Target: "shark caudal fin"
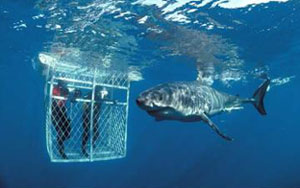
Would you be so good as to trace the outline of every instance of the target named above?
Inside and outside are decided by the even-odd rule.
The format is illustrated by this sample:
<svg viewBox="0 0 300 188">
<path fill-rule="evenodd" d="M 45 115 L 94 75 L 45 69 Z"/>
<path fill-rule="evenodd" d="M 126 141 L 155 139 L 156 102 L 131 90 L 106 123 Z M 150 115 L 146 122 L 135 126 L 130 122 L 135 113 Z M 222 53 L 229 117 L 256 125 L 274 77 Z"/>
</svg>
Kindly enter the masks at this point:
<svg viewBox="0 0 300 188">
<path fill-rule="evenodd" d="M 264 107 L 264 97 L 268 88 L 268 87 L 270 84 L 270 79 L 268 79 L 254 92 L 256 93 L 254 93 L 252 98 L 254 99 L 253 102 L 253 103 L 255 107 L 261 115 L 265 115 L 267 114 Z"/>
</svg>

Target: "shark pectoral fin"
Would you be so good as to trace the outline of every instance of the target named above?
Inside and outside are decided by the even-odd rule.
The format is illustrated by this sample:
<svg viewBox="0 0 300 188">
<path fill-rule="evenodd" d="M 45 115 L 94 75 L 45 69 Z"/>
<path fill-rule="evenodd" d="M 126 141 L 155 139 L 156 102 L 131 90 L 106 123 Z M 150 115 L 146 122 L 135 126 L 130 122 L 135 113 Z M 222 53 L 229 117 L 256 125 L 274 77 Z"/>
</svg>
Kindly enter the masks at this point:
<svg viewBox="0 0 300 188">
<path fill-rule="evenodd" d="M 224 139 L 230 141 L 234 140 L 230 137 L 228 136 L 227 136 L 221 132 L 217 126 L 217 125 L 214 124 L 209 118 L 208 116 L 207 118 L 207 115 L 203 113 L 202 115 L 201 113 L 201 116 L 202 120 L 208 124 L 216 133 Z"/>
</svg>

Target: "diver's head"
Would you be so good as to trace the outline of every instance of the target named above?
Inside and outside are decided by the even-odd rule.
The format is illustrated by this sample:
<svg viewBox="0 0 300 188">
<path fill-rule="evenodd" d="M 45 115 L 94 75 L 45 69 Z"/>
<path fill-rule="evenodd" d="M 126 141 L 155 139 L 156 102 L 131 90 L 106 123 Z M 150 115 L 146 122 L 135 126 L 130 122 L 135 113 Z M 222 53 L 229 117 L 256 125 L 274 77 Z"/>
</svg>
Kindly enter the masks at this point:
<svg viewBox="0 0 300 188">
<path fill-rule="evenodd" d="M 65 88 L 66 87 L 66 83 L 62 80 L 58 80 L 57 83 L 57 87 L 61 88 Z"/>
<path fill-rule="evenodd" d="M 165 90 L 164 88 L 156 87 L 154 88 L 152 88 L 141 93 L 136 100 L 137 105 L 141 108 L 147 111 L 159 110 L 160 109 L 169 106 L 170 96 Z"/>
<path fill-rule="evenodd" d="M 106 88 L 107 87 L 97 86 L 95 90 L 96 95 L 102 99 L 107 98 L 108 94 L 108 92 Z"/>
<path fill-rule="evenodd" d="M 65 83 L 63 80 L 57 80 L 57 85 L 54 87 L 57 87 L 60 91 L 62 96 L 63 95 L 68 95 L 69 91 L 67 87 L 66 81 Z"/>
</svg>

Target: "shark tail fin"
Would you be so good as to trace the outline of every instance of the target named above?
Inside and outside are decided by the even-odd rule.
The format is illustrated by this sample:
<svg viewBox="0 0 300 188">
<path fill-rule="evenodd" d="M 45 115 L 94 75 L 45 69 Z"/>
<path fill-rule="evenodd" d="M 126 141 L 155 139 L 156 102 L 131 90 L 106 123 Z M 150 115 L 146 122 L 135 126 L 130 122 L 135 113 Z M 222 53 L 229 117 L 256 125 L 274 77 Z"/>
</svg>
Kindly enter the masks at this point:
<svg viewBox="0 0 300 188">
<path fill-rule="evenodd" d="M 268 88 L 270 84 L 270 79 L 267 79 L 264 83 L 260 85 L 258 89 L 257 89 L 253 95 L 253 104 L 254 106 L 258 111 L 261 115 L 265 115 L 267 114 L 265 109 L 264 106 L 264 97 Z"/>
</svg>

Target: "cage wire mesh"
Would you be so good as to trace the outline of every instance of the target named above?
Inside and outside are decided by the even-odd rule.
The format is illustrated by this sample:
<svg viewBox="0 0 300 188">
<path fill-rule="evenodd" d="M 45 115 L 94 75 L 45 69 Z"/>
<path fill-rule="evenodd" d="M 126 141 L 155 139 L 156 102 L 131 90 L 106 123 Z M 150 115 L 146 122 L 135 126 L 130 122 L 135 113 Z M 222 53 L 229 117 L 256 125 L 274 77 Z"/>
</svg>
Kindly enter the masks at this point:
<svg viewBox="0 0 300 188">
<path fill-rule="evenodd" d="M 73 67 L 57 66 L 49 68 L 49 76 L 47 84 L 46 123 L 46 133 L 47 149 L 52 162 L 79 162 L 105 160 L 115 159 L 125 157 L 126 153 L 127 127 L 129 90 L 130 84 L 127 74 L 119 71 L 101 71 L 93 69 L 85 69 Z"/>
</svg>

